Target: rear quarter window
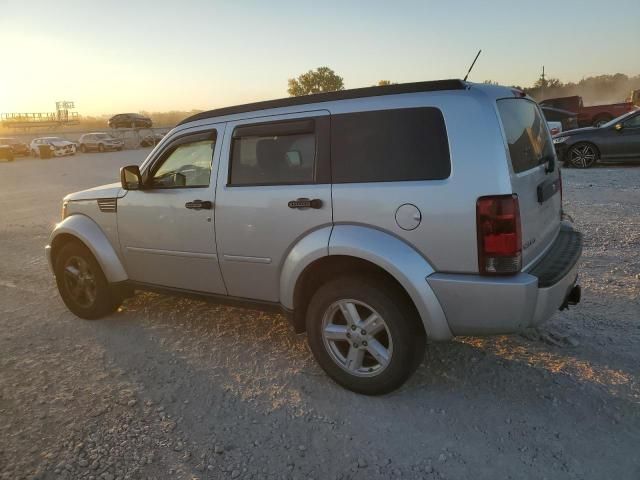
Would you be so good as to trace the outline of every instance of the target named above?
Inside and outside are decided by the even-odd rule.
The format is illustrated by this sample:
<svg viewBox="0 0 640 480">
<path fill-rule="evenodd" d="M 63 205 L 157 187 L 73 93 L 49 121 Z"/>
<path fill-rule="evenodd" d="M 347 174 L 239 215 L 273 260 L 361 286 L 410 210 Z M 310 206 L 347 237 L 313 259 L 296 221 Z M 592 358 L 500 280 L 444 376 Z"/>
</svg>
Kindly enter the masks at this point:
<svg viewBox="0 0 640 480">
<path fill-rule="evenodd" d="M 553 146 L 550 140 L 545 121 L 542 117 L 536 104 L 529 100 L 512 98 L 497 100 L 498 111 L 501 118 L 508 147 L 512 167 L 515 173 L 523 172 L 533 168 L 547 161 L 554 153 Z"/>
<path fill-rule="evenodd" d="M 435 180 L 448 178 L 451 170 L 450 158 L 447 135 L 443 117 L 439 109 L 431 107 L 398 109 L 331 115 L 331 159 L 333 183 L 390 182 L 394 181 Z"/>
</svg>

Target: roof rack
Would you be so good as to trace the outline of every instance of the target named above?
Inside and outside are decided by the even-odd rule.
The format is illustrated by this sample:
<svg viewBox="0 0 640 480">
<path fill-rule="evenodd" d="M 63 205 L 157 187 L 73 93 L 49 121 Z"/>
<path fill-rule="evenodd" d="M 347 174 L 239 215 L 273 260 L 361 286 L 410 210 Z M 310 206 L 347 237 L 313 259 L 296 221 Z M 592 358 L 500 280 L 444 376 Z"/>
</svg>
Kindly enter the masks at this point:
<svg viewBox="0 0 640 480">
<path fill-rule="evenodd" d="M 264 101 L 216 109 L 199 113 L 187 118 L 179 123 L 178 126 L 195 121 L 228 115 L 268 109 L 350 99 L 388 95 L 445 90 L 462 90 L 468 87 L 466 83 L 458 79 L 429 81 L 369 87 L 322 93 Z"/>
</svg>

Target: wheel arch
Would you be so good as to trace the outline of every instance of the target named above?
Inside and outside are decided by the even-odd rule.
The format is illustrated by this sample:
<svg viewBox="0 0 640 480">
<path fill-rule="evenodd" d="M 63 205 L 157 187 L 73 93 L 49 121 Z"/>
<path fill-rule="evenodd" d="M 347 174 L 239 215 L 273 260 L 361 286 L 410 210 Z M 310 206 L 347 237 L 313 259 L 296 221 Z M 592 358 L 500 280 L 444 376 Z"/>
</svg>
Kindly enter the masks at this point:
<svg viewBox="0 0 640 480">
<path fill-rule="evenodd" d="M 100 227 L 91 219 L 85 215 L 77 214 L 69 217 L 57 224 L 49 239 L 46 252 L 50 268 L 54 271 L 56 257 L 62 247 L 71 241 L 78 241 L 90 250 L 100 265 L 108 282 L 115 283 L 127 280 L 128 276 L 117 253 Z"/>
<path fill-rule="evenodd" d="M 443 311 L 434 293 L 425 279 L 434 271 L 430 264 L 412 247 L 402 240 L 390 234 L 371 228 L 353 225 L 337 225 L 332 229 L 327 254 L 318 256 L 305 263 L 294 279 L 288 279 L 293 285 L 288 298 L 280 298 L 284 306 L 293 310 L 293 322 L 297 332 L 305 331 L 306 307 L 313 292 L 329 279 L 341 274 L 362 273 L 379 275 L 395 285 L 405 294 L 421 319 L 426 335 L 433 340 L 449 340 L 452 336 Z"/>
</svg>

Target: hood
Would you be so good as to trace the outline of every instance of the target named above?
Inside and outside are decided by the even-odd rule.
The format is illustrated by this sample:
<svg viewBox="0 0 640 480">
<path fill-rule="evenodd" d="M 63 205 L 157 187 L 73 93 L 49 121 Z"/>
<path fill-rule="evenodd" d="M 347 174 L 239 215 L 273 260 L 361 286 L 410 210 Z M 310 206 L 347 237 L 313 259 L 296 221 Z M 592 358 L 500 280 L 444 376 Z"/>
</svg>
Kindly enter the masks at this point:
<svg viewBox="0 0 640 480">
<path fill-rule="evenodd" d="M 121 188 L 121 184 L 119 182 L 96 187 L 72 193 L 64 197 L 64 201 L 73 201 L 90 200 L 108 198 L 118 198 L 123 197 L 126 191 Z"/>
<path fill-rule="evenodd" d="M 563 131 L 555 135 L 554 136 L 554 137 L 565 136 L 569 136 L 592 132 L 600 129 L 597 127 L 583 127 L 585 128 L 581 128 Z"/>
<path fill-rule="evenodd" d="M 59 147 L 64 147 L 70 145 L 76 145 L 72 142 L 64 140 L 59 140 L 61 141 L 47 141 L 48 144 L 51 145 Z"/>
</svg>

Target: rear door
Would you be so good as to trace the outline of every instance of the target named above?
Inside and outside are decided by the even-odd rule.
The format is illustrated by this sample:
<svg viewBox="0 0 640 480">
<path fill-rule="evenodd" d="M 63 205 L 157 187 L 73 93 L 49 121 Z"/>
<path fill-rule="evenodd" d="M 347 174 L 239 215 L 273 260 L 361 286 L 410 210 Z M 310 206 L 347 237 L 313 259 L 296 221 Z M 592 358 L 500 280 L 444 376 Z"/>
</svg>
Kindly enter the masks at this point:
<svg viewBox="0 0 640 480">
<path fill-rule="evenodd" d="M 295 114 L 228 122 L 223 146 L 215 212 L 216 236 L 223 278 L 230 296 L 277 302 L 279 298 L 279 280 L 282 263 L 296 242 L 312 231 L 332 224 L 332 213 L 329 157 L 329 111 L 312 111 Z"/>
<path fill-rule="evenodd" d="M 511 180 L 513 192 L 518 195 L 521 220 L 522 238 L 522 263 L 525 268 L 543 254 L 556 237 L 561 221 L 561 201 L 559 189 L 559 167 L 549 132 L 547 126 L 538 106 L 532 101 L 524 98 L 507 98 L 496 101 L 504 133 L 507 149 L 510 160 Z M 547 172 L 548 166 L 556 164 L 552 172 Z M 539 189 L 544 193 L 539 196 Z"/>
</svg>

